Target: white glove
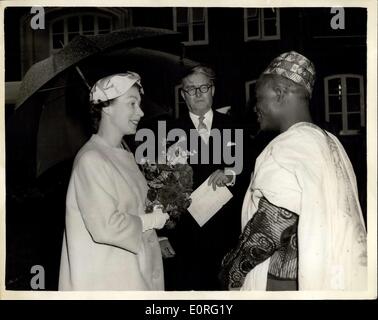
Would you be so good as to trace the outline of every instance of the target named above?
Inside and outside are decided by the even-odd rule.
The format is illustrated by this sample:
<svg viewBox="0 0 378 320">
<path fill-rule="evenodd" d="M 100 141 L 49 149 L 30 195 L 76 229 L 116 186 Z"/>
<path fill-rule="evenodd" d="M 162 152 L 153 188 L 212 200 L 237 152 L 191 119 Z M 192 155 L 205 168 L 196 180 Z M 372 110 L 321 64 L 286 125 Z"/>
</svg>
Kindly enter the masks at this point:
<svg viewBox="0 0 378 320">
<path fill-rule="evenodd" d="M 155 228 L 155 229 L 159 229 L 163 228 L 166 222 L 169 218 L 169 216 L 167 213 L 163 213 L 161 209 L 162 208 L 159 208 L 155 207 L 153 212 L 140 216 L 140 217 L 142 221 L 142 226 L 143 232 Z"/>
</svg>

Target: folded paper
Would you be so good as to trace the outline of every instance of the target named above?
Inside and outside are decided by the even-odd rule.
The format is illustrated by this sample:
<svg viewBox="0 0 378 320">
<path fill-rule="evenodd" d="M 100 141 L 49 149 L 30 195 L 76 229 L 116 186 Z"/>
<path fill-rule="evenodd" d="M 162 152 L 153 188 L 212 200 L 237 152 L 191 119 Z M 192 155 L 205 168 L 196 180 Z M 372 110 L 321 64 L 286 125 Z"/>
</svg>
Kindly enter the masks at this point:
<svg viewBox="0 0 378 320">
<path fill-rule="evenodd" d="M 208 185 L 209 178 L 199 186 L 191 195 L 192 202 L 188 209 L 188 210 L 199 225 L 201 227 L 213 217 L 233 196 L 232 194 L 226 186 L 220 187 L 216 187 L 216 190 L 213 189 L 212 185 Z"/>
</svg>

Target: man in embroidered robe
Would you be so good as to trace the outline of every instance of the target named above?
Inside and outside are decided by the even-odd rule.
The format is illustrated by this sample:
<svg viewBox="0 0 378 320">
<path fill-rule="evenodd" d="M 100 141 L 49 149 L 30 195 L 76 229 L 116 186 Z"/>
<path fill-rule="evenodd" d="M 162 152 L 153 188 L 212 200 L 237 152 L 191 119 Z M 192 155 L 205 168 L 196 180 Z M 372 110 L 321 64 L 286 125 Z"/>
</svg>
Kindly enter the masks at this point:
<svg viewBox="0 0 378 320">
<path fill-rule="evenodd" d="M 250 185 L 245 196 L 242 212 L 242 224 L 243 230 L 236 248 L 225 256 L 221 275 L 224 285 L 229 289 L 280 291 L 297 290 L 365 290 L 367 286 L 367 254 L 366 231 L 358 197 L 355 174 L 346 152 L 339 141 L 335 136 L 313 124 L 310 115 L 309 104 L 315 79 L 315 69 L 313 63 L 301 54 L 292 51 L 275 58 L 259 78 L 256 87 L 256 109 L 261 130 L 276 130 L 281 133 L 272 140 L 257 158 Z"/>
</svg>

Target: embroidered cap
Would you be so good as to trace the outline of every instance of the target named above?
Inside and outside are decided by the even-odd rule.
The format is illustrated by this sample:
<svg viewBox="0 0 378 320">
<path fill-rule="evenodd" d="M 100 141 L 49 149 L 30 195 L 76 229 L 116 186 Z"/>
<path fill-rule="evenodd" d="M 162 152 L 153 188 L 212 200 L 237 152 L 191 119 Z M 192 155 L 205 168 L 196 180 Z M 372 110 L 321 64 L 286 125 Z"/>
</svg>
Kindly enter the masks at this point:
<svg viewBox="0 0 378 320">
<path fill-rule="evenodd" d="M 315 68 L 313 63 L 308 59 L 304 56 L 294 51 L 290 51 L 282 54 L 275 58 L 269 65 L 263 73 L 264 74 L 275 74 L 280 75 L 293 81 L 305 87 L 309 93 L 311 98 L 314 83 L 315 81 Z"/>
<path fill-rule="evenodd" d="M 129 72 L 111 75 L 98 80 L 92 88 L 90 92 L 90 96 L 89 98 L 91 103 L 96 104 L 114 99 L 122 95 L 128 91 L 134 84 L 138 85 L 142 94 L 144 93 L 143 88 L 141 84 L 141 79 L 138 73 L 127 71 Z"/>
</svg>

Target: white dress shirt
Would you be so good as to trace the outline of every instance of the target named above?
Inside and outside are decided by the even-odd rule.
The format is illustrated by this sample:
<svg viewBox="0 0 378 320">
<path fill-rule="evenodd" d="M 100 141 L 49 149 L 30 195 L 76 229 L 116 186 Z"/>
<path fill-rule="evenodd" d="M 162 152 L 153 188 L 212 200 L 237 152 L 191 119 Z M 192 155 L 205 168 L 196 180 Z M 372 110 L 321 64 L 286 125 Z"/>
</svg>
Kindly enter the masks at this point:
<svg viewBox="0 0 378 320">
<path fill-rule="evenodd" d="M 209 140 L 213 119 L 214 114 L 212 109 L 208 110 L 203 116 L 204 116 L 204 120 L 203 121 L 207 128 L 207 132 L 199 132 L 199 133 L 201 137 L 204 141 L 207 144 Z M 189 112 L 189 115 L 194 125 L 198 132 L 199 120 L 199 116 L 193 113 Z"/>
</svg>

